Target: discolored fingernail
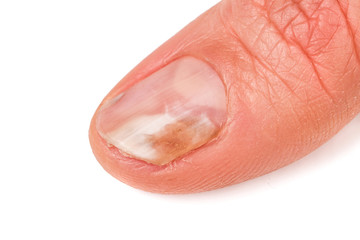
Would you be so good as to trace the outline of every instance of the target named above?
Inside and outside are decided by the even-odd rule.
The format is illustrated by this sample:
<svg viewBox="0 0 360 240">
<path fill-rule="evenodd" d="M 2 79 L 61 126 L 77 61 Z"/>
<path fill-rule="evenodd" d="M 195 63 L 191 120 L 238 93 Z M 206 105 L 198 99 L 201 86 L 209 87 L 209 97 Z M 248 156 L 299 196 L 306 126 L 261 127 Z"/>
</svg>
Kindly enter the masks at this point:
<svg viewBox="0 0 360 240">
<path fill-rule="evenodd" d="M 99 133 L 109 144 L 117 148 L 122 154 L 157 165 L 164 165 L 185 154 L 206 144 L 217 136 L 226 120 L 226 96 L 224 86 L 218 75 L 207 63 L 192 57 L 183 57 L 172 62 L 136 84 L 105 104 L 99 111 L 96 121 L 96 126 Z"/>
</svg>

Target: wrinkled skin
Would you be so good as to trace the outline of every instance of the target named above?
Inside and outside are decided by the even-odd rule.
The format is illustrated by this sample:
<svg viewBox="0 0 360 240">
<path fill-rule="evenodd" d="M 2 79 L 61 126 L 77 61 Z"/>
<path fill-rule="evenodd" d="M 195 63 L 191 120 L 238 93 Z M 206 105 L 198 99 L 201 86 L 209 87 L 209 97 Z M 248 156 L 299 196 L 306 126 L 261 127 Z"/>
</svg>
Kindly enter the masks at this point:
<svg viewBox="0 0 360 240">
<path fill-rule="evenodd" d="M 95 130 L 96 111 L 90 129 L 90 140 L 96 158 L 109 173 L 118 179 L 130 185 L 147 191 L 165 193 L 185 193 L 205 191 L 222 187 L 241 182 L 267 173 L 289 164 L 314 150 L 334 135 L 360 111 L 360 71 L 359 67 L 360 55 L 360 4 L 358 0 L 229 0 L 221 2 L 202 15 L 155 51 L 127 75 L 108 95 L 104 101 L 113 97 L 175 59 L 184 56 L 190 55 L 208 62 L 218 73 L 224 82 L 228 99 L 228 119 L 218 138 L 206 145 L 164 166 L 157 166 L 123 156 L 115 149 L 108 146 Z"/>
</svg>

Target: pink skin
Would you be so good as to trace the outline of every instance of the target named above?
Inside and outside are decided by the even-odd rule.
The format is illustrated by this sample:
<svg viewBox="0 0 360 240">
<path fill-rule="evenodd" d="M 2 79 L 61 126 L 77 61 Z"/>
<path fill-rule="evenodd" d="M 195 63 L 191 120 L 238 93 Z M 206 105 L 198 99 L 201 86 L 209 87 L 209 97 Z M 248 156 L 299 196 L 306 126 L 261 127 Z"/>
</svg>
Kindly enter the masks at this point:
<svg viewBox="0 0 360 240">
<path fill-rule="evenodd" d="M 360 111 L 360 78 L 359 57 L 360 33 L 356 31 L 360 26 L 360 4 L 358 0 L 224 0 L 203 14 L 146 58 L 134 69 L 106 96 L 101 105 L 172 61 L 183 56 L 193 56 L 206 62 L 214 68 L 225 84 L 228 104 L 227 114 L 227 122 L 217 138 L 206 145 L 164 166 L 157 166 L 121 155 L 117 149 L 110 147 L 100 136 L 95 128 L 96 112 L 90 125 L 90 142 L 96 157 L 106 171 L 118 179 L 134 187 L 153 192 L 166 193 L 185 193 L 206 191 L 234 184 L 268 173 L 299 159 L 314 150 L 334 135 Z"/>
</svg>

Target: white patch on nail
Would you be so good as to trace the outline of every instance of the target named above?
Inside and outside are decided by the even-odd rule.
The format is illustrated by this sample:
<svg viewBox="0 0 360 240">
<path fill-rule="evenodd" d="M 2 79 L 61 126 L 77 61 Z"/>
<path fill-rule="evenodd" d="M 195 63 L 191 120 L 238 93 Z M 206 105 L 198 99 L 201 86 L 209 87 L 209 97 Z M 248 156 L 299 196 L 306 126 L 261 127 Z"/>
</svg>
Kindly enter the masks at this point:
<svg viewBox="0 0 360 240">
<path fill-rule="evenodd" d="M 148 140 L 148 136 L 154 134 L 158 132 L 166 125 L 177 120 L 166 113 L 164 114 L 159 114 L 147 116 L 140 116 L 126 122 L 121 127 L 107 134 L 112 144 L 121 150 L 129 154 L 139 158 L 152 160 L 156 158 L 157 155 L 155 150 L 152 147 Z"/>
<path fill-rule="evenodd" d="M 165 112 L 164 114 L 144 115 L 131 119 L 105 136 L 106 140 L 123 152 L 138 158 L 151 162 L 156 161 L 158 154 L 149 140 L 149 136 L 155 135 L 163 129 L 167 125 L 177 122 L 179 118 L 174 117 Z M 206 115 L 202 114 L 196 123 L 194 123 L 191 127 L 194 133 L 192 140 L 194 144 L 198 143 L 202 137 L 203 133 L 196 130 L 197 128 L 202 129 L 207 129 L 211 132 L 215 131 L 216 127 L 208 118 Z"/>
</svg>

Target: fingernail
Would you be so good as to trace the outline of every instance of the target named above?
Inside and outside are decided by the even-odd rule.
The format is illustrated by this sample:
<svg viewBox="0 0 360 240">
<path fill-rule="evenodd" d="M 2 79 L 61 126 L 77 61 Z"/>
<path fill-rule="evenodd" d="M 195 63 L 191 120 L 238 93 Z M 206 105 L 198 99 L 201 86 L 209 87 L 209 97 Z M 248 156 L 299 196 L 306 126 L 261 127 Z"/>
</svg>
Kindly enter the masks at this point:
<svg viewBox="0 0 360 240">
<path fill-rule="evenodd" d="M 113 99 L 104 104 L 100 110 L 97 119 L 96 126 L 99 133 L 108 144 L 115 147 L 124 155 L 158 165 L 163 165 L 206 144 L 218 135 L 226 120 L 226 96 L 224 86 L 218 75 L 207 63 L 192 57 L 184 57 L 172 62 L 148 77 L 142 80 Z"/>
</svg>

